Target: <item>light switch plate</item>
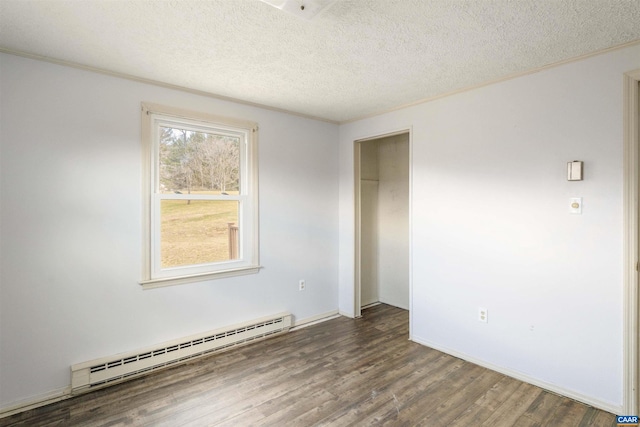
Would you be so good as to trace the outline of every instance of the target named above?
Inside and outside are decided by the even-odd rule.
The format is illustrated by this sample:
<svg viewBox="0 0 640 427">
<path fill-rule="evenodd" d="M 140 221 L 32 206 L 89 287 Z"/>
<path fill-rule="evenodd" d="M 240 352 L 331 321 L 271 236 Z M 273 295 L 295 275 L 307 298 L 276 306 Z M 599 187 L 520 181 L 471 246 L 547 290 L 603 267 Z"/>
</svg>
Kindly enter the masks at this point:
<svg viewBox="0 0 640 427">
<path fill-rule="evenodd" d="M 573 162 L 568 162 L 567 167 L 568 168 L 567 173 L 567 179 L 570 181 L 579 181 L 583 180 L 583 161 L 571 161 Z"/>
<path fill-rule="evenodd" d="M 582 214 L 582 198 L 571 198 L 570 201 L 570 213 L 573 214 Z"/>
</svg>

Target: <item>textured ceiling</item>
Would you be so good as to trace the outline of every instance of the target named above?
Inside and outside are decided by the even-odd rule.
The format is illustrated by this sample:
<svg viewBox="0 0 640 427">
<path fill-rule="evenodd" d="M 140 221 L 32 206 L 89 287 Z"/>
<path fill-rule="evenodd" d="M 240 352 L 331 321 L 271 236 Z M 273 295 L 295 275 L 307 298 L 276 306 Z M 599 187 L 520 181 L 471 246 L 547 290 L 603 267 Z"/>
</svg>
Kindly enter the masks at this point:
<svg viewBox="0 0 640 427">
<path fill-rule="evenodd" d="M 115 1 L 111 0 L 60 1 L 0 0 L 0 50 L 34 55 L 169 84 L 337 122 L 352 120 L 542 67 L 623 44 L 640 40 L 640 0 L 337 0 L 311 20 L 303 19 L 258 0 Z"/>
</svg>

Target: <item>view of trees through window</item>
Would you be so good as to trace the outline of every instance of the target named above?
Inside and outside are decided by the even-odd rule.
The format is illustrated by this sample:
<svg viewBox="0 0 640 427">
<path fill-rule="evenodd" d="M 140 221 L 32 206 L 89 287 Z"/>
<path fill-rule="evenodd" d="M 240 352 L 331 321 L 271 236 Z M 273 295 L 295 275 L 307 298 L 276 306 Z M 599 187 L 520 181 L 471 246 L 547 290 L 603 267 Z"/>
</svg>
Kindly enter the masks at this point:
<svg viewBox="0 0 640 427">
<path fill-rule="evenodd" d="M 190 194 L 192 190 L 201 191 L 238 192 L 240 183 L 240 138 L 231 136 L 200 132 L 183 129 L 160 127 L 160 185 L 162 192 L 178 192 Z"/>
<path fill-rule="evenodd" d="M 239 194 L 240 186 L 240 145 L 241 141 L 239 137 L 168 127 L 160 127 L 159 150 L 159 192 L 166 194 L 185 194 L 219 196 L 233 196 Z M 160 226 L 161 264 L 163 268 L 202 264 L 229 260 L 238 257 L 233 252 L 231 241 L 233 234 L 231 230 L 239 223 L 239 200 L 215 200 L 204 200 L 186 199 L 162 200 L 160 208 L 161 222 Z"/>
</svg>

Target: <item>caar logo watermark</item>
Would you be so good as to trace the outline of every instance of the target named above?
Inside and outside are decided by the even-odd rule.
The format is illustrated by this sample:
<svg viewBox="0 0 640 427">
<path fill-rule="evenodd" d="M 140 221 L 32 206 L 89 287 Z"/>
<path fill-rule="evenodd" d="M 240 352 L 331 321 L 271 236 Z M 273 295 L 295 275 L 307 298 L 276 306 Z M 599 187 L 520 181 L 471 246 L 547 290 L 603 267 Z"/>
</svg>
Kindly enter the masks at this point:
<svg viewBox="0 0 640 427">
<path fill-rule="evenodd" d="M 616 418 L 617 426 L 637 426 L 640 424 L 639 417 L 637 416 L 632 416 L 628 415 L 626 416 L 617 416 Z"/>
</svg>

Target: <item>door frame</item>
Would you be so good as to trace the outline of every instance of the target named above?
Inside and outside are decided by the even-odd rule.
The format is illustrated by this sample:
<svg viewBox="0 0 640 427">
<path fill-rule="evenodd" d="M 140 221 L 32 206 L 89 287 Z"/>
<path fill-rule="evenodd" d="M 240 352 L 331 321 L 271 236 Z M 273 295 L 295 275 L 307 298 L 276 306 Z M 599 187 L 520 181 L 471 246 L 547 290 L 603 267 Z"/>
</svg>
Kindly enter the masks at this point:
<svg viewBox="0 0 640 427">
<path fill-rule="evenodd" d="M 408 134 L 409 154 L 409 208 L 409 216 L 408 221 L 409 237 L 409 314 L 410 318 L 409 327 L 409 335 L 411 340 L 412 332 L 412 301 L 413 297 L 412 252 L 413 245 L 412 240 L 412 208 L 413 170 L 412 166 L 413 150 L 413 136 L 411 127 L 407 127 L 396 130 L 357 139 L 353 141 L 354 157 L 354 258 L 354 317 L 361 317 L 362 306 L 361 305 L 361 187 L 360 179 L 361 175 L 361 144 L 372 141 L 394 136 Z"/>
<path fill-rule="evenodd" d="M 638 198 L 640 187 L 639 177 L 640 157 L 639 122 L 640 110 L 639 101 L 640 69 L 624 73 L 624 86 L 623 95 L 624 99 L 623 116 L 624 138 L 623 148 L 624 168 L 624 191 L 624 269 L 623 310 L 624 329 L 623 346 L 624 355 L 623 368 L 623 408 L 625 414 L 637 414 L 640 407 L 638 387 L 640 379 L 639 365 L 640 361 L 640 341 L 638 337 L 640 330 L 638 308 L 640 303 L 638 289 L 639 236 L 640 212 Z"/>
</svg>

